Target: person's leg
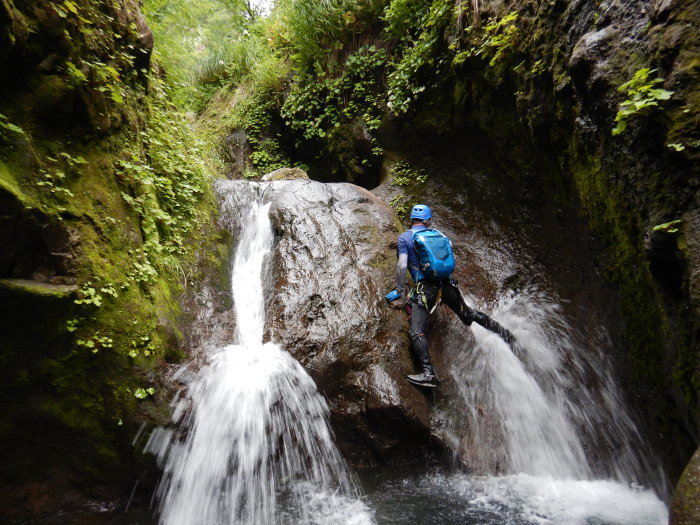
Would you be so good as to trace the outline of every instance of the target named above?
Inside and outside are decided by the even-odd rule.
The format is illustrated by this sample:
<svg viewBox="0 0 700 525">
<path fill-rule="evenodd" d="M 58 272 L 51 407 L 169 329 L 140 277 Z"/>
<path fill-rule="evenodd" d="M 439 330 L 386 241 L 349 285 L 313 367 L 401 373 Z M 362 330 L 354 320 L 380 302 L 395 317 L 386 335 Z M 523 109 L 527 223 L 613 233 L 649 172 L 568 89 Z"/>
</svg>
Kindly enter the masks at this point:
<svg viewBox="0 0 700 525">
<path fill-rule="evenodd" d="M 429 375 L 434 375 L 434 370 L 430 358 L 428 341 L 425 332 L 427 328 L 429 313 L 427 309 L 420 300 L 411 299 L 411 313 L 409 334 L 411 338 L 411 348 L 422 372 Z"/>
<path fill-rule="evenodd" d="M 477 310 L 471 308 L 465 304 L 457 287 L 449 281 L 443 284 L 442 298 L 446 305 L 454 311 L 465 325 L 470 326 L 472 322 L 475 322 L 488 330 L 498 334 L 507 344 L 511 345 L 516 341 L 511 332 L 487 315 Z"/>
<path fill-rule="evenodd" d="M 412 314 L 411 312 L 410 334 L 412 343 L 411 347 L 415 357 L 420 367 L 420 373 L 415 375 L 410 375 L 406 377 L 412 382 L 429 386 L 435 386 L 436 378 L 429 354 L 429 349 L 428 340 L 425 333 L 429 322 L 430 311 L 435 304 L 440 287 L 438 283 L 424 282 L 419 284 L 411 298 Z"/>
<path fill-rule="evenodd" d="M 464 303 L 458 288 L 451 282 L 448 281 L 443 283 L 442 288 L 442 300 L 460 319 L 466 326 L 470 326 L 477 311 L 472 309 Z"/>
</svg>

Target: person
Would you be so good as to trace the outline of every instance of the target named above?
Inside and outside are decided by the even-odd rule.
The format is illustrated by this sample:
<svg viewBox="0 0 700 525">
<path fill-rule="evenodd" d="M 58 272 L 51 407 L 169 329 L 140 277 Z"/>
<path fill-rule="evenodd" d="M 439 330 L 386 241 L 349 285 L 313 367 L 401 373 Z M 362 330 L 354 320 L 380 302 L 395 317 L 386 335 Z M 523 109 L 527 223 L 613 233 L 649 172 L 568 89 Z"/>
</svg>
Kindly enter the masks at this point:
<svg viewBox="0 0 700 525">
<path fill-rule="evenodd" d="M 399 236 L 397 250 L 396 289 L 385 296 L 391 305 L 401 306 L 405 288 L 407 269 L 411 276 L 414 286 L 408 297 L 407 308 L 410 312 L 410 330 L 411 348 L 420 368 L 419 373 L 406 376 L 409 381 L 420 386 L 431 387 L 437 386 L 437 377 L 430 358 L 428 341 L 426 331 L 430 315 L 440 303 L 447 305 L 467 327 L 475 321 L 488 329 L 497 333 L 511 345 L 514 339 L 511 333 L 485 314 L 469 307 L 464 301 L 455 281 L 451 276 L 447 279 L 435 280 L 424 278 L 419 270 L 419 258 L 414 245 L 414 234 L 418 231 L 430 228 L 432 217 L 431 209 L 427 205 L 417 204 L 412 209 L 410 214 L 411 228 Z"/>
</svg>

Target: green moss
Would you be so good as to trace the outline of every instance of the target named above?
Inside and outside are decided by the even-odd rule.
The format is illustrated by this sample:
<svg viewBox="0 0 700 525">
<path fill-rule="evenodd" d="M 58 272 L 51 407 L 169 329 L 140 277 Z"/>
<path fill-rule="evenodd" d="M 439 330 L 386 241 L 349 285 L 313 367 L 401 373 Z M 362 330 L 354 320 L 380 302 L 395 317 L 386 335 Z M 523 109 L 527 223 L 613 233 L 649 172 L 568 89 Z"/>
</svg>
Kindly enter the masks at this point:
<svg viewBox="0 0 700 525">
<path fill-rule="evenodd" d="M 13 171 L 7 166 L 5 162 L 0 161 L 0 188 L 1 188 L 11 194 L 16 198 L 21 199 L 25 199 L 26 197 L 22 191 L 21 193 L 17 180 L 15 179 Z"/>
<path fill-rule="evenodd" d="M 134 2 L 104 4 L 74 0 L 86 23 L 69 12 L 52 31 L 65 46 L 57 46 L 56 66 L 62 74 L 52 78 L 34 77 L 31 63 L 27 65 L 27 77 L 13 87 L 19 91 L 0 97 L 0 112 L 25 132 L 0 136 L 0 199 L 11 204 L 8 212 L 24 230 L 9 231 L 10 255 L 2 258 L 4 276 L 25 278 L 0 280 L 0 318 L 4 327 L 0 350 L 0 392 L 8 407 L 0 416 L 0 447 L 16 452 L 17 459 L 3 466 L 15 482 L 41 477 L 43 471 L 74 469 L 73 481 L 78 486 L 108 485 L 117 480 L 132 484 L 135 452 L 129 448 L 135 425 L 168 413 L 167 398 L 153 373 L 166 360 L 180 360 L 177 301 L 184 276 L 191 275 L 195 251 L 208 240 L 208 224 L 215 208 L 209 187 L 210 175 L 188 121 L 169 101 L 161 80 L 153 77 L 146 93 L 143 70 L 134 70 L 133 61 L 141 57 L 137 24 L 122 25 L 117 19 L 133 16 Z M 27 10 L 35 31 L 25 60 L 45 57 L 45 25 L 57 22 L 48 14 L 64 5 L 45 5 Z M 64 80 L 71 77 L 69 63 L 84 72 L 85 80 L 69 86 Z M 156 395 L 145 400 L 135 398 L 136 389 L 153 387 Z M 45 225 L 66 235 L 47 240 L 42 236 Z M 54 250 L 70 253 L 61 264 L 51 262 Z M 65 110 L 66 118 L 57 123 L 45 117 Z M 67 283 L 53 286 L 30 279 Z M 16 255 L 26 251 L 30 262 Z M 82 111 L 71 111 L 74 102 Z"/>
<path fill-rule="evenodd" d="M 12 290 L 15 293 L 42 297 L 62 301 L 70 300 L 75 294 L 77 287 L 72 285 L 55 285 L 34 281 L 18 279 L 2 279 L 0 282 L 0 289 Z"/>
<path fill-rule="evenodd" d="M 670 327 L 660 296 L 656 292 L 641 241 L 641 228 L 636 222 L 635 215 L 630 212 L 618 189 L 613 184 L 614 178 L 602 168 L 600 160 L 595 157 L 590 157 L 574 169 L 574 176 L 584 210 L 589 219 L 591 228 L 608 246 L 609 265 L 604 269 L 605 276 L 619 288 L 622 312 L 625 320 L 624 333 L 629 345 L 629 356 L 633 369 L 634 378 L 638 384 L 644 384 L 649 388 L 659 388 L 664 382 L 664 359 Z"/>
</svg>

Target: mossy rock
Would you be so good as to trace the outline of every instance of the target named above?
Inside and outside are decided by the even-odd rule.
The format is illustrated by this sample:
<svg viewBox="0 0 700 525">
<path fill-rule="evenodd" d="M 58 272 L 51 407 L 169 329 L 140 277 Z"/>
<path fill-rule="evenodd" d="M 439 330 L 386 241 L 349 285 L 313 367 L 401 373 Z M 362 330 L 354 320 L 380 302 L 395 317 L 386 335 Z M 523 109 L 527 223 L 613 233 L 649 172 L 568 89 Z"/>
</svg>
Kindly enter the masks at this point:
<svg viewBox="0 0 700 525">
<path fill-rule="evenodd" d="M 282 180 L 289 180 L 304 179 L 309 180 L 308 174 L 303 170 L 299 168 L 280 168 L 264 175 L 260 180 L 264 182 Z"/>
<path fill-rule="evenodd" d="M 695 525 L 700 523 L 700 447 L 694 454 L 683 473 L 677 485 L 675 490 L 671 508 L 671 517 L 670 521 L 671 525 Z"/>
</svg>

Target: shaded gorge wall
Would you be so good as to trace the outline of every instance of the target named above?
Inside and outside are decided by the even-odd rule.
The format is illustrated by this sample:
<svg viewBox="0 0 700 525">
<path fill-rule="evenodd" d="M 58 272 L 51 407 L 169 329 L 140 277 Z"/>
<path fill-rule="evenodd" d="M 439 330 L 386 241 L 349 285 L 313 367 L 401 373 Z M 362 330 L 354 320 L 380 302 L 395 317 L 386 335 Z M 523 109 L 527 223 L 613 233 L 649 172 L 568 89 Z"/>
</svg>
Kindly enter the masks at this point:
<svg viewBox="0 0 700 525">
<path fill-rule="evenodd" d="M 168 397 L 158 372 L 166 361 L 178 361 L 181 357 L 177 296 L 195 272 L 191 232 L 197 227 L 199 240 L 208 238 L 209 178 L 186 119 L 171 106 L 162 81 L 151 68 L 153 37 L 136 1 L 102 2 L 87 0 L 64 1 L 0 2 L 0 187 L 0 400 L 0 445 L 4 452 L 0 470 L 2 521 L 35 519 L 57 512 L 99 508 L 110 509 L 126 504 L 130 496 L 149 498 L 156 472 L 151 460 L 130 446 L 141 423 L 168 417 Z"/>
</svg>

